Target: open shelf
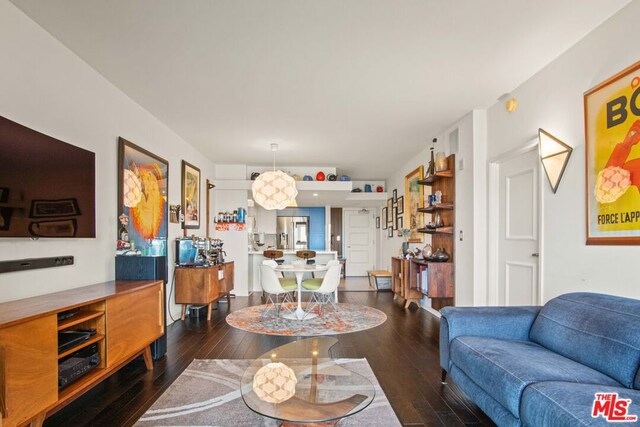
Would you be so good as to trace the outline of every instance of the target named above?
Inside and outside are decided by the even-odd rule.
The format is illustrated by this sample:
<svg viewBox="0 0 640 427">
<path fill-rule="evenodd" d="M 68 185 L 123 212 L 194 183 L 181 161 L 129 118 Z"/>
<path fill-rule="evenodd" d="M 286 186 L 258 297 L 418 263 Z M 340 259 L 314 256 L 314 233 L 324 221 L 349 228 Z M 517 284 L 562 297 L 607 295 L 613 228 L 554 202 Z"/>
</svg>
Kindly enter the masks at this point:
<svg viewBox="0 0 640 427">
<path fill-rule="evenodd" d="M 58 331 L 66 329 L 84 322 L 104 315 L 104 311 L 81 311 L 76 314 L 72 317 L 61 321 L 58 324 Z"/>
<path fill-rule="evenodd" d="M 76 346 L 57 355 L 59 360 L 75 352 L 92 344 L 103 340 L 105 335 L 100 334 L 96 334 L 91 336 L 88 340 L 84 341 Z"/>
<path fill-rule="evenodd" d="M 81 390 L 89 388 L 97 382 L 103 380 L 103 374 L 104 368 L 96 367 L 90 371 L 80 378 L 62 390 L 59 391 L 58 399 L 62 401 L 76 394 Z"/>
<path fill-rule="evenodd" d="M 435 229 L 421 228 L 416 231 L 427 234 L 453 234 L 454 230 L 453 227 L 449 226 L 450 227 L 440 227 Z"/>
<path fill-rule="evenodd" d="M 430 176 L 418 181 L 419 184 L 424 185 L 431 185 L 440 179 L 445 178 L 453 178 L 454 176 L 454 171 L 452 170 L 443 170 L 445 171 L 440 171 L 435 173 L 435 175 Z"/>
<path fill-rule="evenodd" d="M 437 205 L 425 207 L 423 208 L 418 208 L 418 212 L 425 213 L 432 213 L 438 211 L 449 210 L 453 210 L 454 208 L 454 204 L 450 202 L 446 202 Z"/>
</svg>

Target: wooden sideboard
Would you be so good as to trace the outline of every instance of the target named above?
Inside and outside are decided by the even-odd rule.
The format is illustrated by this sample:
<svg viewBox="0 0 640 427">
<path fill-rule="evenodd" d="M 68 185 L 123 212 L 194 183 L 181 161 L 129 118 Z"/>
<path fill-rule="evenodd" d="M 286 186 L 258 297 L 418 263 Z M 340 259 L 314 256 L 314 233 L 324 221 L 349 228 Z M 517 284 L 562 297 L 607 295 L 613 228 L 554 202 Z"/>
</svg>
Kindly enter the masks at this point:
<svg viewBox="0 0 640 427">
<path fill-rule="evenodd" d="M 186 310 L 188 305 L 208 305 L 207 320 L 211 320 L 212 304 L 225 295 L 230 305 L 230 293 L 234 286 L 234 262 L 227 262 L 222 264 L 205 267 L 176 267 L 175 272 L 175 291 L 176 295 L 175 300 L 176 304 L 182 304 L 182 320 L 185 320 Z"/>
<path fill-rule="evenodd" d="M 163 281 L 112 281 L 50 294 L 0 304 L 0 427 L 19 426 L 29 423 L 33 426 L 41 425 L 44 419 L 84 393 L 111 374 L 138 356 L 143 355 L 147 369 L 154 368 L 149 345 L 164 333 Z M 62 390 L 58 390 L 58 360 L 94 343 L 98 345 L 101 361 L 99 365 L 85 375 Z M 97 333 L 89 339 L 62 353 L 58 354 L 58 332 L 67 330 L 95 328 Z M 78 308 L 76 315 L 64 320 L 58 320 L 58 313 Z"/>
</svg>

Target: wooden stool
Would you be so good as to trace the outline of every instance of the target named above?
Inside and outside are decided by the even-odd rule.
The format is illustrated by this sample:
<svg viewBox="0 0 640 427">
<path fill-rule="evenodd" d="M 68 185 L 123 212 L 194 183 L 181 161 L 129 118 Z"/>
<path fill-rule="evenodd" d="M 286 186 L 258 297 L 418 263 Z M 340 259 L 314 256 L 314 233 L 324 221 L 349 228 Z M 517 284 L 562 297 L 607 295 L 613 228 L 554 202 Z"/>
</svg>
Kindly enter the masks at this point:
<svg viewBox="0 0 640 427">
<path fill-rule="evenodd" d="M 263 256 L 266 258 L 274 260 L 278 258 L 282 258 L 284 254 L 283 251 L 279 250 L 267 250 L 263 251 Z"/>
</svg>

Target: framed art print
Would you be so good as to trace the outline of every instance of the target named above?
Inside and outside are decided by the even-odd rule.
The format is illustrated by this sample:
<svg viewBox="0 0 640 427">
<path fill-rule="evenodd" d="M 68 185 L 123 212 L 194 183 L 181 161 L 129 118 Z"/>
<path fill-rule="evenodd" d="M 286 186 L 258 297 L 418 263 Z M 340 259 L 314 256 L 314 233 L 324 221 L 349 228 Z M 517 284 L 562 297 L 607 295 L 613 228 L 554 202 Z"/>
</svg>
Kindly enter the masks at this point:
<svg viewBox="0 0 640 427">
<path fill-rule="evenodd" d="M 640 245 L 640 61 L 584 93 L 584 107 L 586 154 L 586 177 L 587 245 Z"/>
<path fill-rule="evenodd" d="M 182 211 L 184 215 L 183 229 L 198 229 L 200 226 L 200 169 L 183 160 L 182 165 Z"/>
<path fill-rule="evenodd" d="M 380 229 L 380 216 L 376 216 L 376 229 Z"/>
<path fill-rule="evenodd" d="M 400 196 L 397 200 L 397 204 L 398 214 L 404 214 L 404 196 Z"/>
<path fill-rule="evenodd" d="M 393 198 L 389 198 L 388 200 L 387 198 L 387 204 L 386 208 L 387 212 L 387 223 L 388 227 L 394 228 L 393 226 L 394 222 L 393 209 Z"/>
<path fill-rule="evenodd" d="M 388 229 L 388 223 L 387 219 L 388 215 L 388 209 L 387 207 L 383 207 L 381 211 L 381 219 L 382 229 L 384 230 Z"/>
<path fill-rule="evenodd" d="M 405 189 L 404 198 L 405 207 L 404 211 L 407 216 L 407 223 L 404 227 L 409 228 L 410 232 L 406 240 L 411 243 L 422 243 L 424 238 L 423 234 L 418 231 L 423 225 L 423 215 L 418 210 L 423 207 L 424 202 L 423 197 L 423 186 L 418 183 L 423 177 L 423 165 L 420 166 L 405 176 Z"/>
</svg>

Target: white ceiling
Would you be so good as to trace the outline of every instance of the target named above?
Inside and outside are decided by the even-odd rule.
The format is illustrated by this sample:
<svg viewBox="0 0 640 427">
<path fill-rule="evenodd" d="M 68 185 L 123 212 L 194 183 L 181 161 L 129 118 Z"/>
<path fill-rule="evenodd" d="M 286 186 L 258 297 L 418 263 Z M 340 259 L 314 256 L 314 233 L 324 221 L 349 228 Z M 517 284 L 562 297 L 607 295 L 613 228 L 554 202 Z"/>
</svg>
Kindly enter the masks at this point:
<svg viewBox="0 0 640 427">
<path fill-rule="evenodd" d="M 217 163 L 265 164 L 271 161 L 269 142 L 279 141 L 278 165 L 332 164 L 357 179 L 387 178 L 436 135 L 473 108 L 484 108 L 494 103 L 499 96 L 514 89 L 630 1 L 626 0 L 400 0 L 189 0 L 12 0 L 18 7 L 119 88 Z"/>
</svg>

